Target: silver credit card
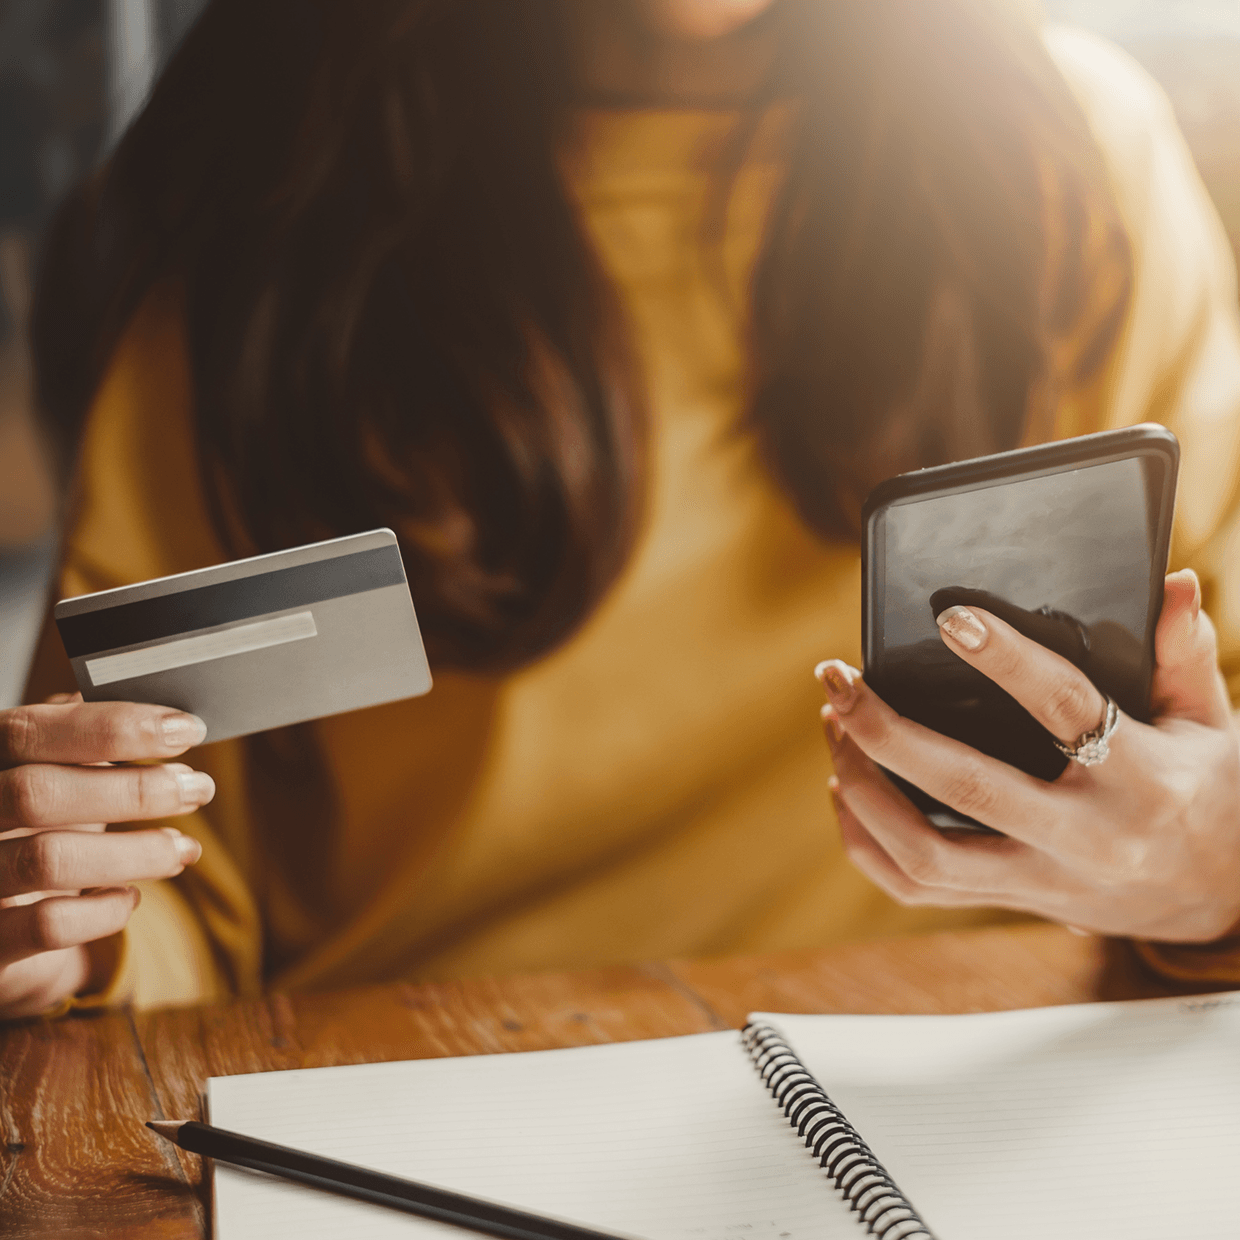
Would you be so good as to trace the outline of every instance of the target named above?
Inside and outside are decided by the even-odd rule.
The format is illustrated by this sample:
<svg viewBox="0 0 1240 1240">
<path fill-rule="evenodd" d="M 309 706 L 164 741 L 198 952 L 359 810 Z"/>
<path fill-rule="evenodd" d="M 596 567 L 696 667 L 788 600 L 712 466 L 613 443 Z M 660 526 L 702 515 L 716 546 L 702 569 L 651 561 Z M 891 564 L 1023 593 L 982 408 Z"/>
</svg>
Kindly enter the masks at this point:
<svg viewBox="0 0 1240 1240">
<path fill-rule="evenodd" d="M 207 743 L 426 693 L 432 682 L 395 535 L 382 529 L 63 600 L 53 613 L 83 697 L 88 701 L 122 700 L 161 704 L 194 713 L 207 722 Z"/>
</svg>

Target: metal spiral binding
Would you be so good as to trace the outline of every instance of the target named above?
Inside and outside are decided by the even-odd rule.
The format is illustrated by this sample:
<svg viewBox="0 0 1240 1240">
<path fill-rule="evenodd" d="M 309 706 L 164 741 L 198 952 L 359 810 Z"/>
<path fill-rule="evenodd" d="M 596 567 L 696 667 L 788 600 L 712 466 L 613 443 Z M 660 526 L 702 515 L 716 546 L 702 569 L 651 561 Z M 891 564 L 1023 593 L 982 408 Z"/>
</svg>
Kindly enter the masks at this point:
<svg viewBox="0 0 1240 1240">
<path fill-rule="evenodd" d="M 935 1240 L 931 1231 L 896 1185 L 877 1157 L 779 1034 L 770 1025 L 750 1023 L 742 1032 L 743 1041 L 763 1081 L 815 1158 L 864 1225 L 866 1232 L 883 1240 Z"/>
</svg>

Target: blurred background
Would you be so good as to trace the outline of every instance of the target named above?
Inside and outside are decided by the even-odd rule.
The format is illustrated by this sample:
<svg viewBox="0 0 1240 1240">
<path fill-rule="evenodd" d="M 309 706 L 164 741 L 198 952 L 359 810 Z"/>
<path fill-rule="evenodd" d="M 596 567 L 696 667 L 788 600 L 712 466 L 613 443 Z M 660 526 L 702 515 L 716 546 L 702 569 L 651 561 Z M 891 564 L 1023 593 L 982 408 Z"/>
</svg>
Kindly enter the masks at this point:
<svg viewBox="0 0 1240 1240">
<path fill-rule="evenodd" d="M 0 708 L 17 702 L 47 595 L 55 542 L 55 493 L 32 417 L 26 335 L 32 266 L 41 231 L 66 190 L 98 164 L 143 102 L 160 69 L 204 7 L 206 0 L 0 0 Z M 1240 0 L 1042 0 L 1049 19 L 1089 28 L 1126 47 L 1166 88 L 1200 170 L 1227 227 L 1235 251 L 1240 255 Z"/>
<path fill-rule="evenodd" d="M 64 193 L 100 162 L 143 102 L 160 68 L 203 8 L 206 0 L 0 0 L 0 708 L 17 702 L 46 601 L 54 550 L 55 492 L 31 416 L 30 377 L 26 340 L 32 266 L 41 232 Z"/>
</svg>

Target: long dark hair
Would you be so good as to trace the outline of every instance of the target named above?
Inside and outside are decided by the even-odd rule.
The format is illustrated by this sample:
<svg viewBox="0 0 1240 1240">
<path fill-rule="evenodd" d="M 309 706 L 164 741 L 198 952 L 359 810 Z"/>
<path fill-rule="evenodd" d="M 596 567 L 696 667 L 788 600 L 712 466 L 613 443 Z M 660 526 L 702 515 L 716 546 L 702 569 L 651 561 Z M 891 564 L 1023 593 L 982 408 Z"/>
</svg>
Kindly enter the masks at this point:
<svg viewBox="0 0 1240 1240">
<path fill-rule="evenodd" d="M 641 504 L 642 399 L 618 307 L 561 183 L 556 154 L 573 96 L 572 65 L 556 0 L 213 0 L 107 165 L 62 212 L 46 250 L 36 309 L 35 337 L 40 401 L 69 459 L 103 368 L 137 305 L 157 287 L 174 290 L 189 338 L 201 466 L 219 532 L 232 550 L 265 550 L 387 523 L 399 531 L 424 635 L 438 663 L 485 670 L 516 667 L 560 643 L 589 612 L 626 561 Z M 886 473 L 1013 445 L 1030 422 L 1032 394 L 1086 379 L 1114 339 L 1127 297 L 1128 250 L 1088 128 L 1032 23 L 993 0 L 784 0 L 781 51 L 763 101 L 783 96 L 795 109 L 788 169 L 754 279 L 748 429 L 806 521 L 827 536 L 848 535 L 865 490 Z M 1092 276 L 1084 257 L 1089 239 L 1122 276 L 1068 374 L 1053 373 L 1051 350 L 1081 328 Z"/>
</svg>

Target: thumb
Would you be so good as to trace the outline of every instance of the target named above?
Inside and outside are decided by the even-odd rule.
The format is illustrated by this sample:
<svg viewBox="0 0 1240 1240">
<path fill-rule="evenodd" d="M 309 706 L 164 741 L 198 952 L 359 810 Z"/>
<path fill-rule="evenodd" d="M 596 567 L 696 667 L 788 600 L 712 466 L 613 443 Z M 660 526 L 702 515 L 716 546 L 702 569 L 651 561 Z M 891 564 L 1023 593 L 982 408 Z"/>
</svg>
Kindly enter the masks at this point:
<svg viewBox="0 0 1240 1240">
<path fill-rule="evenodd" d="M 1201 610 L 1200 584 L 1194 570 L 1185 569 L 1166 576 L 1163 603 L 1155 634 L 1155 666 L 1151 689 L 1152 718 L 1184 718 L 1215 727 L 1231 726 L 1231 708 L 1227 688 L 1217 664 L 1217 642 L 1214 627 L 1208 615 Z"/>
</svg>

